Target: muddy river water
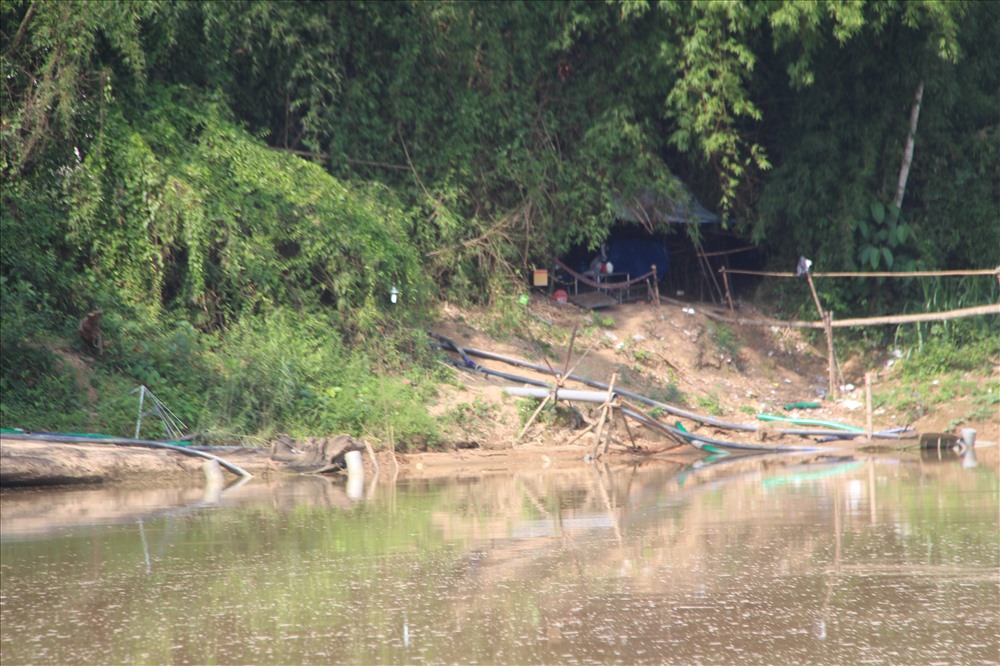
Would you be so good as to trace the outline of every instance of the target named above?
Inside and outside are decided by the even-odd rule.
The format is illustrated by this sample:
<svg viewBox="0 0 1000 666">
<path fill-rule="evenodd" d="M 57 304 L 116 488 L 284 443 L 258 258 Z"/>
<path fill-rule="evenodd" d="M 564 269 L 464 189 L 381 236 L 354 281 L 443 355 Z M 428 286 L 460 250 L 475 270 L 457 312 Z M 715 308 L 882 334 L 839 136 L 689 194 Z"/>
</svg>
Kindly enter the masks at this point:
<svg viewBox="0 0 1000 666">
<path fill-rule="evenodd" d="M 91 489 L 3 492 L 0 528 L 0 658 L 4 664 L 420 664 L 707 663 L 844 664 L 994 664 L 1000 662 L 1000 485 L 995 467 L 913 458 L 854 457 L 728 459 L 693 466 L 682 462 L 609 467 L 583 464 L 567 469 L 369 482 L 353 500 L 342 481 L 308 476 L 271 483 L 257 479 L 221 494 L 192 489 Z"/>
</svg>

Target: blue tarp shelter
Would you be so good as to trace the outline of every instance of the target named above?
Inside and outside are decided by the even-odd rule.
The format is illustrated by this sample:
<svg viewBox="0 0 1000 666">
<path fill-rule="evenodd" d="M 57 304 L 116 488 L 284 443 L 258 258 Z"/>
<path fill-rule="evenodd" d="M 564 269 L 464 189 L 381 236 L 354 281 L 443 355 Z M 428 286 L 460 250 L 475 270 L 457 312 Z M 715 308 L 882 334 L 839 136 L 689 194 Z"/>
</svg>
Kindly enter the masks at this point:
<svg viewBox="0 0 1000 666">
<path fill-rule="evenodd" d="M 616 217 L 619 221 L 604 244 L 606 260 L 612 264 L 615 273 L 626 273 L 634 277 L 649 272 L 652 265 L 657 265 L 657 274 L 661 280 L 667 275 L 670 267 L 670 257 L 664 236 L 654 233 L 655 228 L 663 228 L 668 225 L 692 224 L 703 225 L 720 223 L 720 217 L 709 210 L 697 200 L 687 187 L 682 185 L 685 194 L 682 198 L 664 199 L 649 189 L 632 198 L 616 197 L 613 204 Z M 593 253 L 584 259 L 574 252 L 575 262 L 581 273 L 587 270 L 594 258 Z"/>
</svg>

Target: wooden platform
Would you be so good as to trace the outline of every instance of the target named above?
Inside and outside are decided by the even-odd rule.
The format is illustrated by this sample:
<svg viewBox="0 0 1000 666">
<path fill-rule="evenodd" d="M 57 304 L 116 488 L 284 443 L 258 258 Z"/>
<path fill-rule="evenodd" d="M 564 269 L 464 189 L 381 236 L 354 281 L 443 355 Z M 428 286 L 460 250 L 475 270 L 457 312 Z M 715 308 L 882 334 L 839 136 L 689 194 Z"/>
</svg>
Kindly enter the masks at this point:
<svg viewBox="0 0 1000 666">
<path fill-rule="evenodd" d="M 572 303 L 580 307 L 591 310 L 609 307 L 618 304 L 617 300 L 600 291 L 594 291 L 569 296 L 568 300 Z"/>
</svg>

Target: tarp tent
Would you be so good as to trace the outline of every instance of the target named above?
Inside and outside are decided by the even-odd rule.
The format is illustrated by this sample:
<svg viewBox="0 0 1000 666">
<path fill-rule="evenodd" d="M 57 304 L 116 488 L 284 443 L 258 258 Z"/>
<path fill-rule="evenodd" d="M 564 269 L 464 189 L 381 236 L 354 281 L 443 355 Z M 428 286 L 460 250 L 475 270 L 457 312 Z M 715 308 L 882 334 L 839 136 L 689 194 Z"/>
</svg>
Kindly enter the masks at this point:
<svg viewBox="0 0 1000 666">
<path fill-rule="evenodd" d="M 614 211 L 619 223 L 614 226 L 603 246 L 604 259 L 612 264 L 615 273 L 624 273 L 634 277 L 648 273 L 653 265 L 657 265 L 657 275 L 661 281 L 668 273 L 670 266 L 670 256 L 664 235 L 652 232 L 657 228 L 682 224 L 719 224 L 720 217 L 709 210 L 697 200 L 687 187 L 682 185 L 685 195 L 681 198 L 668 199 L 659 197 L 651 190 L 644 191 L 632 198 L 615 197 L 613 204 Z M 598 254 L 579 248 L 567 257 L 565 262 L 580 273 L 587 272 Z"/>
<path fill-rule="evenodd" d="M 685 185 L 686 200 L 666 199 L 657 196 L 655 192 L 647 190 L 630 199 L 615 197 L 613 206 L 618 220 L 635 223 L 650 228 L 657 225 L 672 224 L 718 224 L 721 218 L 701 204 Z"/>
<path fill-rule="evenodd" d="M 662 239 L 655 239 L 639 230 L 619 229 L 610 236 L 605 245 L 607 262 L 611 264 L 615 273 L 625 273 L 631 277 L 635 277 L 648 273 L 654 264 L 657 268 L 657 277 L 661 280 L 668 270 L 670 259 L 666 244 Z"/>
</svg>

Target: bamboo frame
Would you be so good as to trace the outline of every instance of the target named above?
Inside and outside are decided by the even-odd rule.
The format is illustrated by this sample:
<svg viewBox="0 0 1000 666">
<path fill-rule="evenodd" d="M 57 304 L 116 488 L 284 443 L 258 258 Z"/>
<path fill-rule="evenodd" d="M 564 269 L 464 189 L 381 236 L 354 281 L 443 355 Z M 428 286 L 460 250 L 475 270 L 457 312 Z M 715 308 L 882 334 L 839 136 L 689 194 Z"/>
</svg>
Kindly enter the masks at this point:
<svg viewBox="0 0 1000 666">
<path fill-rule="evenodd" d="M 952 271 L 923 271 L 901 272 L 848 272 L 810 273 L 815 277 L 841 278 L 848 277 L 934 277 L 957 276 L 994 275 L 1000 276 L 1000 265 L 996 268 L 991 269 L 956 270 Z M 799 277 L 793 272 L 774 272 L 728 269 L 729 273 L 734 274 L 776 277 Z"/>
<path fill-rule="evenodd" d="M 834 321 L 830 324 L 835 328 L 862 327 L 872 325 L 887 325 L 950 320 L 974 316 L 993 315 L 1000 315 L 1000 303 L 994 304 L 949 310 L 940 312 L 844 319 Z M 747 326 L 774 326 L 788 328 L 802 328 L 821 329 L 825 327 L 824 322 L 805 321 L 797 320 L 787 321 L 767 318 L 763 319 L 734 318 L 716 314 L 707 310 L 703 310 L 706 316 L 716 321 L 729 324 Z"/>
<path fill-rule="evenodd" d="M 993 269 L 958 271 L 936 271 L 889 273 L 884 272 L 864 273 L 843 272 L 839 273 L 805 273 L 812 297 L 820 318 L 819 322 L 764 320 L 733 319 L 706 312 L 706 316 L 720 322 L 741 325 L 775 326 L 787 328 L 823 328 L 827 343 L 829 394 L 834 400 L 837 396 L 836 376 L 839 370 L 833 343 L 833 327 L 857 327 L 939 321 L 982 315 L 1000 314 L 1000 304 L 995 304 L 956 309 L 943 312 L 847 319 L 834 322 L 833 311 L 823 311 L 812 277 L 914 277 L 996 275 L 1000 284 L 1000 267 Z M 725 287 L 725 294 L 731 313 L 734 309 L 728 277 L 729 273 L 744 275 L 752 275 L 776 277 L 800 277 L 797 273 L 732 270 L 720 267 Z"/>
</svg>

